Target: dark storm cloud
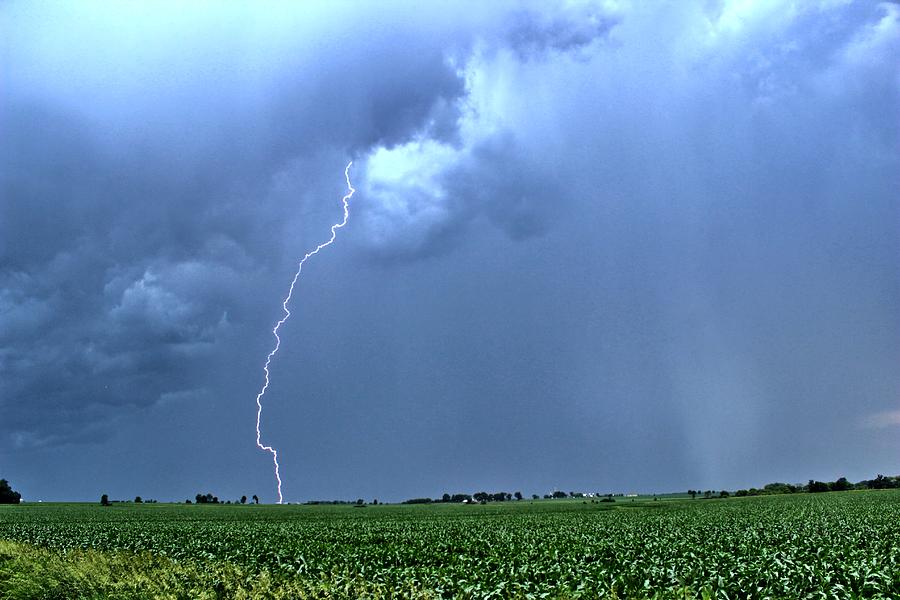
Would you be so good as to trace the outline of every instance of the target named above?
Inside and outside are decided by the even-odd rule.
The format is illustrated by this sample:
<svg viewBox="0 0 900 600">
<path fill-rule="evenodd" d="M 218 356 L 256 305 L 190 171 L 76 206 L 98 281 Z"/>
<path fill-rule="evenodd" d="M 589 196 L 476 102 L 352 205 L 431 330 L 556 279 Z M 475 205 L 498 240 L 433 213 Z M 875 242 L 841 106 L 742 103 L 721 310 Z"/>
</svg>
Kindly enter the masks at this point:
<svg viewBox="0 0 900 600">
<path fill-rule="evenodd" d="M 494 224 L 514 240 L 522 240 L 542 234 L 553 225 L 554 219 L 567 210 L 565 204 L 570 200 L 565 184 L 560 181 L 552 163 L 544 157 L 529 156 L 518 146 L 513 134 L 496 135 L 473 149 L 472 154 L 455 170 L 448 174 L 445 184 L 450 196 L 464 200 L 469 207 L 465 212 L 472 214 L 482 213 Z"/>
<path fill-rule="evenodd" d="M 340 10 L 321 32 L 295 12 L 284 16 L 312 39 L 267 41 L 266 25 L 283 35 L 286 29 L 243 9 L 196 15 L 198 28 L 188 27 L 189 14 L 175 17 L 175 26 L 138 8 L 124 9 L 119 18 L 148 20 L 143 26 L 129 21 L 123 34 L 108 29 L 117 19 L 92 6 L 82 15 L 68 7 L 51 16 L 26 4 L 6 6 L 8 27 L 5 45 L 4 103 L 0 115 L 3 142 L 0 160 L 4 201 L 0 210 L 0 287 L 2 291 L 2 395 L 6 439 L 21 445 L 92 439 L 85 428 L 101 429 L 115 413 L 102 407 L 148 407 L 163 395 L 203 386 L 204 371 L 224 330 L 248 318 L 248 289 L 257 272 L 281 264 L 279 240 L 294 222 L 282 220 L 284 198 L 272 184 L 295 163 L 336 152 L 358 154 L 376 146 L 390 148 L 417 135 L 445 143 L 456 143 L 465 83 L 454 59 L 465 58 L 475 36 L 433 26 L 427 13 L 409 15 L 397 6 L 379 18 L 403 17 L 404 26 L 380 25 L 372 12 L 364 39 L 349 34 L 338 20 L 355 16 Z M 562 25 L 556 19 L 548 36 L 540 37 L 544 24 L 528 26 L 529 35 L 557 48 Z M 510 229 L 521 232 L 542 227 L 519 210 Z M 261 32 L 230 36 L 243 18 L 260 21 Z M 517 15 L 521 28 L 540 15 Z M 463 178 L 478 177 L 473 161 Z M 492 198 L 503 198 L 503 189 L 492 189 Z M 423 35 L 422 23 L 437 35 Z"/>
<path fill-rule="evenodd" d="M 3 130 L 0 283 L 2 293 L 2 397 L 5 441 L 23 445 L 92 440 L 86 430 L 100 428 L 116 413 L 102 408 L 152 405 L 164 394 L 203 385 L 203 368 L 222 329 L 229 327 L 229 311 L 240 318 L 254 270 L 271 267 L 272 237 L 279 237 L 279 210 L 267 196 L 269 181 L 289 157 L 316 152 L 325 144 L 351 151 L 374 143 L 393 144 L 429 124 L 446 129 L 447 104 L 463 90 L 457 75 L 445 62 L 440 48 L 401 32 L 407 46 L 382 43 L 375 70 L 356 50 L 322 69 L 293 69 L 291 48 L 283 48 L 267 59 L 279 63 L 276 73 L 268 73 L 270 93 L 247 106 L 240 104 L 240 78 L 226 74 L 204 89 L 191 82 L 182 96 L 163 88 L 155 98 L 153 80 L 138 85 L 123 117 L 115 89 L 99 90 L 100 105 L 85 108 L 67 98 L 42 97 L 23 63 L 41 42 L 21 35 L 3 50 L 17 68 L 7 75 L 0 121 Z M 67 38 L 83 49 L 92 27 L 74 24 Z M 158 130 L 137 128 L 131 121 L 161 119 L 157 102 L 167 111 Z M 23 5 L 7 6 L 16 24 L 41 16 L 29 15 Z M 200 43 L 235 51 L 238 42 L 215 36 Z M 189 66 L 172 67 L 190 72 L 203 64 L 188 57 Z M 158 32 L 144 32 L 152 40 Z M 351 102 L 337 102 L 345 94 Z"/>
</svg>

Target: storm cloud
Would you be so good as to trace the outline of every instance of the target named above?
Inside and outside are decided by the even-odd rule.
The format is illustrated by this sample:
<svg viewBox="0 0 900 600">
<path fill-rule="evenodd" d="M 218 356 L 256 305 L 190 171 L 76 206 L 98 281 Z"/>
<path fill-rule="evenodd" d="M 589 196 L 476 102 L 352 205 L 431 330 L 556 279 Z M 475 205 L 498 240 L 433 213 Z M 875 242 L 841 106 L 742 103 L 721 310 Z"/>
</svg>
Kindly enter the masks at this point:
<svg viewBox="0 0 900 600">
<path fill-rule="evenodd" d="M 86 498 L 95 490 L 65 475 L 99 467 L 111 492 L 151 484 L 159 495 L 191 495 L 206 481 L 228 493 L 270 487 L 265 456 L 254 452 L 251 418 L 272 324 L 298 257 L 323 239 L 339 213 L 343 166 L 353 159 L 354 196 L 349 226 L 304 274 L 264 415 L 266 437 L 285 457 L 286 488 L 296 496 L 421 495 L 474 487 L 658 488 L 748 486 L 774 479 L 865 477 L 896 467 L 900 344 L 900 143 L 900 9 L 892 3 L 768 3 L 624 4 L 608 2 L 517 3 L 450 7 L 286 5 L 261 12 L 250 5 L 37 5 L 11 2 L 0 8 L 0 224 L 0 466 L 33 495 L 57 494 L 37 472 L 50 472 Z M 840 451 L 829 441 L 849 435 Z"/>
</svg>

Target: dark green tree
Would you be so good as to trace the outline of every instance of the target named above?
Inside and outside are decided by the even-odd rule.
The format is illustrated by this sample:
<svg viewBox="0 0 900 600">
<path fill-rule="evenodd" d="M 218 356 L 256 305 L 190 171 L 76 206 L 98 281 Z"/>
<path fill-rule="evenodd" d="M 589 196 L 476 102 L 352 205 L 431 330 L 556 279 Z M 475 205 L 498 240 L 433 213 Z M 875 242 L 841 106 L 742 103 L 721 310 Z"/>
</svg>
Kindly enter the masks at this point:
<svg viewBox="0 0 900 600">
<path fill-rule="evenodd" d="M 21 494 L 20 494 L 12 489 L 7 480 L 3 479 L 0 479 L 0 504 L 19 504 L 21 500 Z"/>
<path fill-rule="evenodd" d="M 109 506 L 110 504 L 109 499 L 107 494 L 103 494 L 101 497 L 100 502 L 102 506 Z"/>
<path fill-rule="evenodd" d="M 259 500 L 258 496 L 254 494 L 252 497 L 252 499 L 255 504 L 259 504 Z"/>
<path fill-rule="evenodd" d="M 794 493 L 797 491 L 795 486 L 786 483 L 778 482 L 774 482 L 765 485 L 763 489 L 763 494 L 783 494 Z"/>
<path fill-rule="evenodd" d="M 878 474 L 874 480 L 871 480 L 871 489 L 889 489 L 895 487 L 894 482 L 892 479 L 881 474 Z"/>
<path fill-rule="evenodd" d="M 241 505 L 246 504 L 247 500 L 247 496 L 245 495 L 243 495 L 240 500 Z"/>
<path fill-rule="evenodd" d="M 830 491 L 830 485 L 827 483 L 810 479 L 808 483 L 807 488 L 808 492 L 813 493 L 817 493 Z"/>
<path fill-rule="evenodd" d="M 852 489 L 852 484 L 844 477 L 840 477 L 838 480 L 831 484 L 831 489 L 834 491 L 846 491 Z"/>
</svg>

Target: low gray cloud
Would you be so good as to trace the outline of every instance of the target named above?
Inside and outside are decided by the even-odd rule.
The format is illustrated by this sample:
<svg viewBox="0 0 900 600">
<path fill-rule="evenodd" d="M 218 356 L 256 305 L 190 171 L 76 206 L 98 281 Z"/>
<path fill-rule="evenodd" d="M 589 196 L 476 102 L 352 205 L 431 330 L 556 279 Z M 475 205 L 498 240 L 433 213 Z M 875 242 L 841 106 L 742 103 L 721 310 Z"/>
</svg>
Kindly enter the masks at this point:
<svg viewBox="0 0 900 600">
<path fill-rule="evenodd" d="M 862 420 L 862 426 L 865 428 L 874 429 L 878 429 L 896 427 L 900 427 L 900 410 L 893 410 L 891 411 L 886 411 L 866 416 Z"/>
<path fill-rule="evenodd" d="M 524 9 L 511 12 L 506 20 L 505 35 L 503 46 L 512 50 L 522 59 L 539 58 L 549 52 L 579 52 L 598 40 L 606 38 L 620 19 L 615 11 L 603 8 L 592 3 L 569 3 L 550 11 L 543 9 Z"/>
</svg>

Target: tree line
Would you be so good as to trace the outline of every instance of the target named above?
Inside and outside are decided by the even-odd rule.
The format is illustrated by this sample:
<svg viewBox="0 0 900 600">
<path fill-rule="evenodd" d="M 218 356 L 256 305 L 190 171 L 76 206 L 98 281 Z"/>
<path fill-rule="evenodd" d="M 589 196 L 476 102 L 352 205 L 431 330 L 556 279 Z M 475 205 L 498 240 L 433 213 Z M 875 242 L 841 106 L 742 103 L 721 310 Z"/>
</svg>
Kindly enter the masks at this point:
<svg viewBox="0 0 900 600">
<path fill-rule="evenodd" d="M 402 503 L 407 504 L 453 503 L 480 503 L 509 501 L 513 499 L 520 500 L 523 498 L 522 493 L 517 491 L 513 494 L 506 492 L 497 492 L 491 493 L 483 492 L 479 492 L 472 494 L 457 493 L 452 495 L 448 493 L 444 493 L 442 497 L 438 499 L 434 499 L 426 497 L 409 499 Z"/>
<path fill-rule="evenodd" d="M 189 499 L 185 500 L 185 504 L 190 504 L 194 503 L 199 504 L 232 504 L 231 499 L 224 502 L 220 502 L 219 498 L 210 493 L 205 494 L 197 493 L 193 502 Z M 248 497 L 244 495 L 239 499 L 232 503 L 244 505 L 248 502 Z M 259 504 L 259 500 L 258 496 L 254 494 L 251 498 L 253 504 Z"/>
<path fill-rule="evenodd" d="M 702 492 L 698 490 L 688 490 L 688 494 L 693 498 L 700 496 L 705 499 L 715 497 L 722 498 L 732 496 L 739 497 L 802 493 L 819 493 L 833 491 L 842 491 L 876 489 L 900 489 L 900 475 L 891 477 L 878 474 L 875 478 L 854 483 L 850 482 L 846 477 L 841 477 L 834 481 L 824 482 L 811 479 L 805 484 L 792 484 L 777 482 L 767 484 L 761 488 L 740 489 L 732 492 L 726 490 L 718 491 L 707 490 Z"/>
<path fill-rule="evenodd" d="M 792 484 L 777 482 L 767 484 L 761 488 L 740 489 L 732 492 L 727 490 L 687 490 L 692 499 L 699 498 L 704 499 L 799 493 L 819 493 L 823 492 L 874 489 L 900 489 L 900 476 L 886 476 L 879 474 L 873 479 L 860 481 L 855 483 L 849 482 L 845 476 L 831 482 L 823 482 L 810 479 L 807 484 Z M 512 494 L 505 492 L 466 494 L 462 493 L 452 494 L 444 493 L 441 498 L 422 497 L 405 500 L 402 504 L 463 503 L 478 503 L 499 502 L 524 499 L 522 493 L 518 491 Z M 543 495 L 532 494 L 530 499 L 598 498 L 602 502 L 613 502 L 615 496 L 623 495 L 597 492 L 566 492 L 557 490 Z"/>
<path fill-rule="evenodd" d="M 521 491 L 517 491 L 513 493 L 505 492 L 496 492 L 492 493 L 480 492 L 472 494 L 458 493 L 454 494 L 444 493 L 441 498 L 434 498 L 424 497 L 405 500 L 403 504 L 459 503 L 475 503 L 484 504 L 491 502 L 519 501 L 525 498 Z M 595 492 L 578 492 L 574 491 L 566 492 L 557 490 L 544 495 L 531 494 L 531 500 L 548 499 L 579 498 L 603 498 L 611 502 L 614 494 Z M 615 494 L 621 496 L 623 494 Z"/>
<path fill-rule="evenodd" d="M 189 499 L 185 500 L 185 504 L 232 504 L 231 500 L 221 502 L 218 497 L 210 493 L 204 494 L 197 493 L 194 501 Z M 110 500 L 108 494 L 102 494 L 100 501 L 101 506 L 110 506 L 114 503 L 130 502 L 131 501 Z M 132 503 L 138 504 L 147 503 L 157 503 L 157 500 L 153 499 L 144 500 L 141 496 L 136 496 Z M 233 504 L 246 504 L 248 500 L 247 496 L 242 496 L 239 500 L 235 500 Z M 259 504 L 259 498 L 255 495 L 252 496 L 253 503 Z"/>
<path fill-rule="evenodd" d="M 811 479 L 805 484 L 791 484 L 780 482 L 769 483 L 760 488 L 739 489 L 733 492 L 726 490 L 714 491 L 687 490 L 693 500 L 699 496 L 703 499 L 801 493 L 817 493 L 833 491 L 900 489 L 900 476 L 885 476 L 879 473 L 875 478 L 852 483 L 845 477 L 841 477 L 834 481 L 824 482 Z M 502 502 L 525 499 L 521 492 L 496 492 L 490 493 L 481 491 L 473 494 L 459 493 L 453 494 L 445 493 L 439 498 L 422 497 L 405 500 L 403 504 L 461 503 L 475 503 Z M 557 490 L 543 495 L 543 499 L 582 498 L 604 498 L 600 501 L 612 502 L 614 494 L 609 493 L 577 492 L 573 491 L 567 492 Z M 218 497 L 210 493 L 203 494 L 197 493 L 194 500 L 187 499 L 185 504 L 245 504 L 249 501 L 246 495 L 237 500 L 221 502 Z M 0 479 L 0 504 L 17 504 L 21 502 L 21 494 L 13 489 L 6 479 Z M 355 501 L 310 501 L 305 504 L 353 504 L 359 506 L 365 506 L 363 498 Z M 101 505 L 108 506 L 117 501 L 110 501 L 107 494 L 103 494 L 100 501 Z M 145 500 L 140 496 L 136 496 L 133 503 L 155 503 L 157 500 Z M 259 497 L 254 494 L 251 498 L 253 504 L 259 504 Z M 535 500 L 542 498 L 537 494 L 532 494 L 530 499 Z M 372 504 L 377 505 L 379 500 L 373 500 Z"/>
</svg>

